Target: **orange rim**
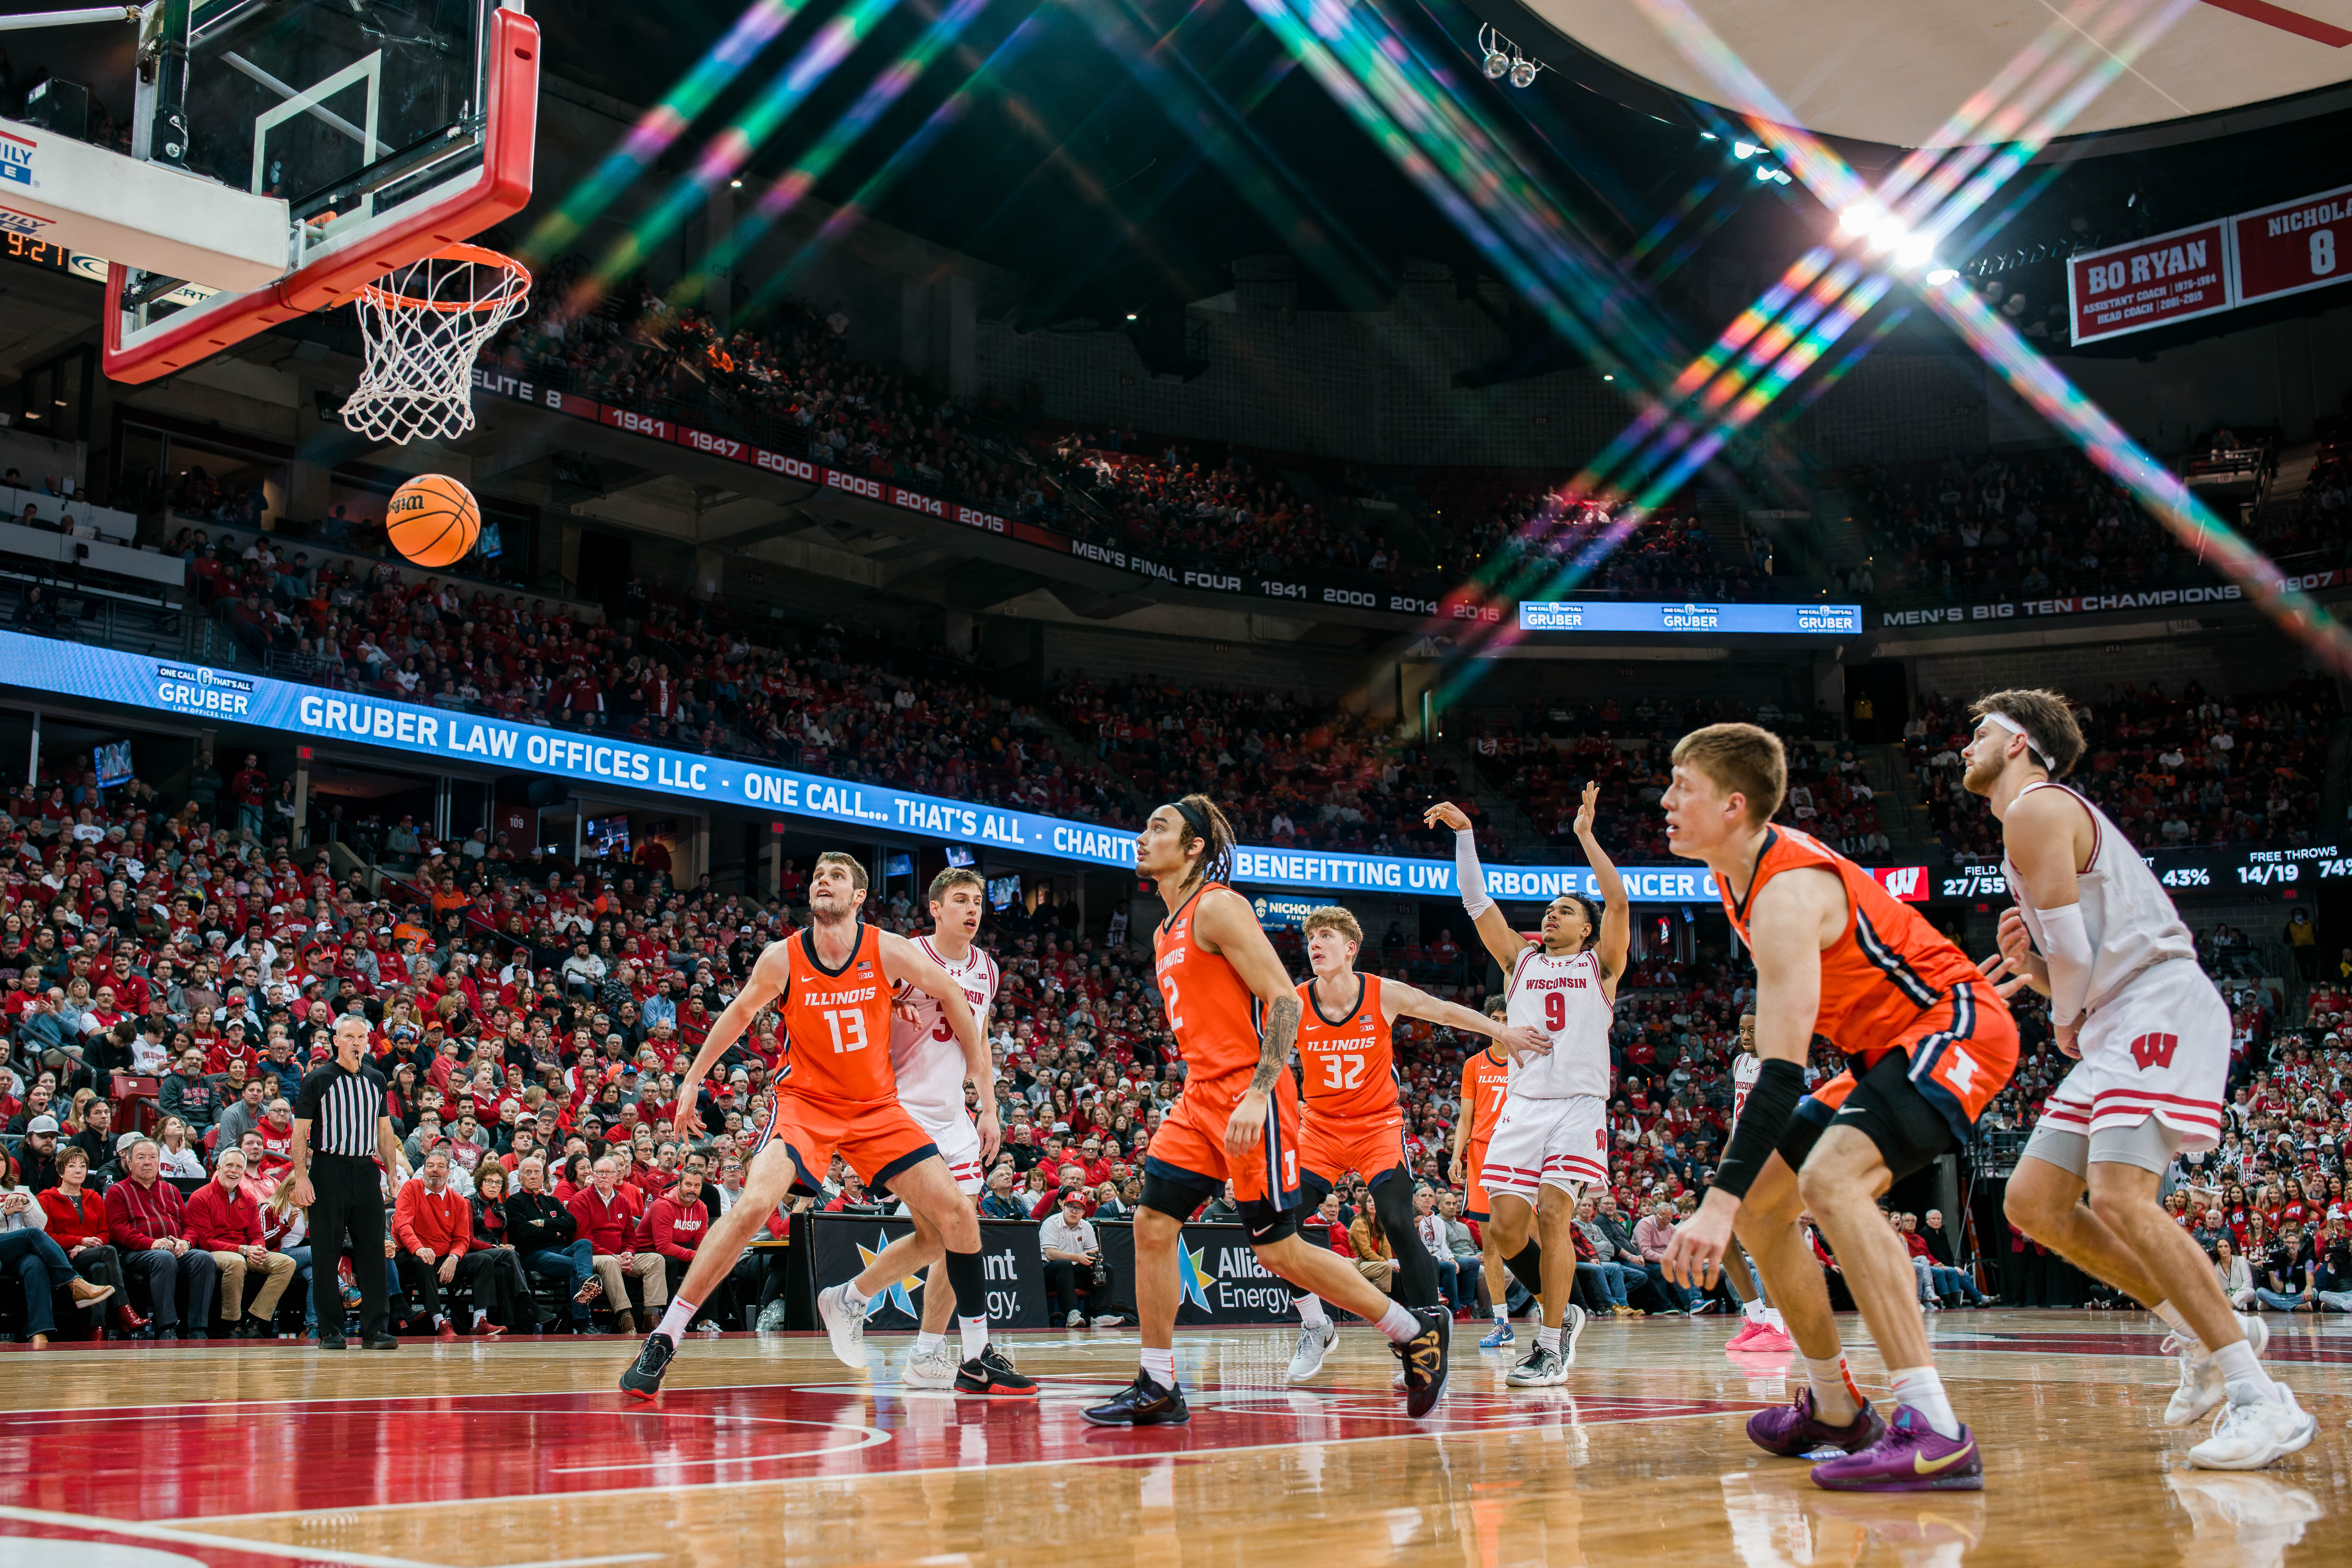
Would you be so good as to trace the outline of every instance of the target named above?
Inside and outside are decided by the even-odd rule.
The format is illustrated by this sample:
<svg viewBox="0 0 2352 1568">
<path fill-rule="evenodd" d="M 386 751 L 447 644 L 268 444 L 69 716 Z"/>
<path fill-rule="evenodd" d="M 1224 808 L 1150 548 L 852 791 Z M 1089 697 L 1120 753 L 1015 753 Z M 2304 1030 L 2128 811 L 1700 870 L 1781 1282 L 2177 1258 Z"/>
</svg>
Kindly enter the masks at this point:
<svg viewBox="0 0 2352 1568">
<path fill-rule="evenodd" d="M 527 289 L 532 279 L 524 265 L 495 250 L 468 244 L 456 244 L 436 252 L 422 261 L 460 262 L 499 269 L 507 276 L 504 285 L 482 299 L 471 300 L 433 300 L 394 292 L 372 282 L 362 287 L 361 296 L 371 303 L 385 307 L 450 313 L 477 313 L 502 307 L 515 297 L 518 287 Z"/>
</svg>

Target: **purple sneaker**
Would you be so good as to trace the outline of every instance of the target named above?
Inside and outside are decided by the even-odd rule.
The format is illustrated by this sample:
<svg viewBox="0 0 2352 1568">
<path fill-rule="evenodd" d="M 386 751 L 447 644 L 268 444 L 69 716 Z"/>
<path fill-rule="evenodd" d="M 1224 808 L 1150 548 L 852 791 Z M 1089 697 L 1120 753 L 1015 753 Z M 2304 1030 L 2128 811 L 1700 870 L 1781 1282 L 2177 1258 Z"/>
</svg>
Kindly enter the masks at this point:
<svg viewBox="0 0 2352 1568">
<path fill-rule="evenodd" d="M 1766 1451 L 1782 1457 L 1800 1457 L 1824 1447 L 1834 1447 L 1852 1454 L 1874 1446 L 1885 1432 L 1885 1423 L 1865 1400 L 1854 1421 L 1840 1426 L 1819 1419 L 1815 1415 L 1810 1386 L 1801 1386 L 1793 1403 L 1756 1413 L 1746 1426 L 1751 1440 Z"/>
<path fill-rule="evenodd" d="M 1930 1426 L 1926 1417 L 1911 1407 L 1902 1405 L 1878 1442 L 1864 1450 L 1815 1466 L 1811 1475 L 1814 1482 L 1826 1489 L 1848 1491 L 1982 1490 L 1983 1472 L 1979 1452 L 1969 1428 L 1963 1426 L 1957 1439 L 1946 1439 Z"/>
</svg>

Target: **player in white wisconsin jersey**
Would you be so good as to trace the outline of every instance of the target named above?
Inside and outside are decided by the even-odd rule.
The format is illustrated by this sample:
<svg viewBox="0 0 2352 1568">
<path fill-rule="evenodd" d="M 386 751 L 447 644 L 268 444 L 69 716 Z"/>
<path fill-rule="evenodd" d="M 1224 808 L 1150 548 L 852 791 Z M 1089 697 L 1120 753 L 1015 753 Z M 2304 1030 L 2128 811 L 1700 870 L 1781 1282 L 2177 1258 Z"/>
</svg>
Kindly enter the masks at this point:
<svg viewBox="0 0 2352 1568">
<path fill-rule="evenodd" d="M 979 1135 L 964 1099 L 967 1065 L 938 998 L 903 986 L 895 998 L 889 1049 L 900 1105 L 936 1143 L 960 1189 L 968 1198 L 977 1196 L 984 1184 Z M 856 1294 L 878 1301 L 893 1284 L 929 1268 L 919 1335 L 901 1380 L 909 1387 L 953 1387 L 957 1367 L 944 1339 L 955 1300 L 942 1273 L 944 1248 L 938 1236 L 917 1218 L 915 1231 L 886 1247 L 854 1283 Z M 915 944 L 958 984 L 984 1033 L 1000 974 L 992 955 L 972 945 L 985 909 L 985 883 L 973 869 L 950 868 L 935 878 L 927 895 L 934 929 Z"/>
<path fill-rule="evenodd" d="M 2006 1217 L 2021 1231 L 2137 1299 L 2171 1326 L 2181 1381 L 2166 1411 L 2167 1424 L 2180 1426 L 2227 1402 L 2208 1439 L 2189 1450 L 2193 1466 L 2233 1469 L 2260 1468 L 2310 1444 L 2317 1423 L 2255 1360 L 2268 1338 L 2260 1319 L 2237 1317 L 2200 1247 L 2160 1206 L 2161 1181 L 2176 1154 L 2215 1147 L 2223 1126 L 2231 1025 L 2227 1005 L 2197 963 L 2189 934 L 2157 878 L 2109 818 L 2087 799 L 2058 783 L 2087 749 L 2066 700 L 2053 691 L 2026 689 L 1990 693 L 1971 708 L 1979 724 L 1965 754 L 1964 787 L 1984 798 L 2002 824 L 2007 882 L 2019 902 L 2001 918 L 1999 955 L 1982 967 L 2048 997 L 2059 1050 L 2080 1059 L 2049 1100 L 2006 1191 Z"/>
<path fill-rule="evenodd" d="M 1574 1278 L 1573 1226 L 1581 1190 L 1608 1179 L 1606 1100 L 1610 1086 L 1609 1037 L 1616 986 L 1625 970 L 1630 934 L 1629 905 L 1622 878 L 1592 833 L 1599 785 L 1588 782 L 1573 825 L 1604 904 L 1599 911 L 1580 894 L 1562 894 L 1546 905 L 1538 942 L 1527 942 L 1486 895 L 1468 817 L 1450 802 L 1430 807 L 1426 821 L 1454 829 L 1458 889 L 1486 947 L 1506 973 L 1506 1022 L 1535 1028 L 1549 1040 L 1549 1050 L 1512 1061 L 1506 1096 L 1479 1175 L 1491 1206 L 1490 1224 L 1506 1267 L 1541 1301 L 1543 1315 L 1533 1349 L 1506 1377 L 1510 1387 L 1541 1386 L 1564 1383 L 1586 1315 L 1570 1300 Z"/>
<path fill-rule="evenodd" d="M 1727 1352 L 1787 1352 L 1794 1349 L 1777 1311 L 1767 1302 L 1760 1279 L 1735 1235 L 1726 1250 L 1723 1271 L 1724 1282 L 1741 1304 L 1742 1326 L 1725 1347 Z M 1756 1018 L 1753 1013 L 1743 1013 L 1738 1019 L 1738 1050 L 1732 1066 L 1733 1100 L 1726 1133 L 1727 1142 L 1761 1074 L 1762 1060 L 1756 1053 Z"/>
</svg>

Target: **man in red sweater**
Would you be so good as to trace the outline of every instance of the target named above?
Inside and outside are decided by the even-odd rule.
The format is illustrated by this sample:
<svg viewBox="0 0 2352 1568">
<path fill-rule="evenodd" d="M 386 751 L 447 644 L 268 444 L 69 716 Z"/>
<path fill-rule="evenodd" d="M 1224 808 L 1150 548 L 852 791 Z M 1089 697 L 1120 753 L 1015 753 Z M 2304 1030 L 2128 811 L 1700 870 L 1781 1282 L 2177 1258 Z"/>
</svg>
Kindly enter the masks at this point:
<svg viewBox="0 0 2352 1568">
<path fill-rule="evenodd" d="M 711 1213 L 703 1201 L 701 1171 L 698 1164 L 690 1164 L 681 1171 L 674 1185 L 650 1203 L 644 1233 L 656 1253 L 665 1259 L 665 1283 L 673 1290 L 707 1236 Z"/>
<path fill-rule="evenodd" d="M 669 1300 L 664 1256 L 642 1247 L 639 1233 L 645 1220 L 635 1202 L 619 1184 L 619 1161 L 610 1152 L 593 1163 L 590 1185 L 574 1195 L 566 1205 L 579 1226 L 578 1234 L 592 1243 L 592 1264 L 615 1312 L 620 1331 L 626 1337 L 637 1331 L 626 1288 L 627 1278 L 635 1277 L 641 1283 L 647 1316 L 655 1317 Z"/>
<path fill-rule="evenodd" d="M 405 1295 L 430 1319 L 436 1339 L 454 1340 L 457 1333 L 444 1309 L 443 1292 L 453 1288 L 473 1292 L 495 1260 L 490 1251 L 469 1252 L 473 1238 L 469 1204 L 448 1186 L 450 1164 L 446 1150 L 437 1148 L 425 1157 L 420 1174 L 403 1186 L 395 1199 L 393 1231 Z M 473 1318 L 473 1332 L 483 1332 L 489 1324 L 488 1315 L 477 1304 Z"/>
<path fill-rule="evenodd" d="M 176 1187 L 160 1179 L 160 1149 L 152 1140 L 140 1139 L 125 1155 L 127 1175 L 108 1188 L 105 1204 L 110 1242 L 119 1252 L 125 1279 L 143 1280 L 151 1299 L 154 1338 L 163 1340 L 181 1338 L 179 1296 L 185 1288 L 187 1338 L 206 1339 L 217 1279 L 217 1268 L 211 1253 L 192 1244 L 185 1236 L 184 1199 Z"/>
<path fill-rule="evenodd" d="M 190 1244 L 209 1253 L 216 1268 L 222 1321 L 233 1324 L 231 1337 L 241 1339 L 273 1339 L 272 1320 L 280 1299 L 293 1278 L 297 1261 L 287 1253 L 269 1250 L 265 1244 L 257 1204 L 239 1187 L 247 1172 L 245 1154 L 237 1148 L 221 1154 L 212 1180 L 184 1203 L 185 1236 Z M 265 1276 L 248 1314 L 240 1315 L 247 1268 Z"/>
</svg>

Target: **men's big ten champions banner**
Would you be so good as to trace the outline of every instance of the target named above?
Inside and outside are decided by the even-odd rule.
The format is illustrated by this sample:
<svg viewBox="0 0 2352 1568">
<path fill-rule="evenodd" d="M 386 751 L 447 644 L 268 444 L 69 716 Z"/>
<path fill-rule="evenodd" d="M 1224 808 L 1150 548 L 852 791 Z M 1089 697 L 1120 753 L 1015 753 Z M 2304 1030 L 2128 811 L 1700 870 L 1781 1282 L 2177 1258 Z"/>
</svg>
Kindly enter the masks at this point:
<svg viewBox="0 0 2352 1568">
<path fill-rule="evenodd" d="M 983 1220 L 981 1225 L 982 1258 L 991 1323 L 1006 1328 L 1038 1328 L 1047 1326 L 1037 1225 L 1024 1222 Z M 810 1216 L 813 1289 L 818 1291 L 854 1279 L 867 1268 L 889 1243 L 912 1232 L 911 1223 L 900 1219 L 819 1214 Z M 866 1316 L 870 1328 L 912 1331 L 919 1326 L 926 1290 L 930 1288 L 927 1270 L 894 1280 L 870 1300 Z"/>
</svg>

